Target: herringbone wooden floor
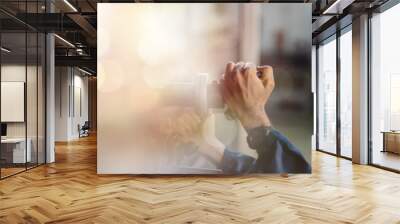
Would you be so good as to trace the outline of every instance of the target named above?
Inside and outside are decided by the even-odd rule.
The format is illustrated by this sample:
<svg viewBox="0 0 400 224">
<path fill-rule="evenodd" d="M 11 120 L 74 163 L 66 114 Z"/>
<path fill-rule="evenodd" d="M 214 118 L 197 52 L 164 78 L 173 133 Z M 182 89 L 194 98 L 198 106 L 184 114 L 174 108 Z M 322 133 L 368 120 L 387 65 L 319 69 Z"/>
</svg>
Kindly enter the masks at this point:
<svg viewBox="0 0 400 224">
<path fill-rule="evenodd" d="M 285 178 L 278 175 L 237 177 L 189 176 L 130 176 L 126 175 L 100 176 L 96 174 L 96 139 L 92 137 L 80 141 L 57 145 L 57 163 L 40 167 L 7 179 L 0 181 L 0 223 L 180 223 L 386 223 L 400 223 L 400 175 L 367 166 L 352 165 L 351 162 L 318 152 L 313 152 L 313 175 L 295 175 Z"/>
</svg>

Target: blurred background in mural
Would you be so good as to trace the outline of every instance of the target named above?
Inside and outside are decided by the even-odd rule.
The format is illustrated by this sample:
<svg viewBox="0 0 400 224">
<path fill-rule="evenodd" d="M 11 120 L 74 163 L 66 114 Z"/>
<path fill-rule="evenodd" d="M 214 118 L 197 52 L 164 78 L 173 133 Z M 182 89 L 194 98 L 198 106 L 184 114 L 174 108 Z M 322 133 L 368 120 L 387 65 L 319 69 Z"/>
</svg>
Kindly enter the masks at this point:
<svg viewBox="0 0 400 224">
<path fill-rule="evenodd" d="M 196 83 L 199 74 L 208 74 L 208 82 L 220 79 L 227 62 L 247 61 L 259 65 L 271 65 L 274 69 L 276 84 L 275 90 L 269 102 L 267 110 L 274 127 L 286 135 L 302 152 L 309 163 L 311 159 L 312 112 L 311 73 L 311 5 L 306 4 L 146 4 L 99 4 L 98 17 L 98 173 L 219 173 L 219 169 L 205 158 L 200 160 L 194 145 L 173 143 L 164 138 L 170 130 L 170 126 L 161 126 L 167 122 L 177 123 L 180 115 L 180 110 L 163 107 L 163 95 L 159 89 L 167 89 L 171 83 Z M 246 133 L 237 121 L 228 117 L 223 109 L 210 109 L 209 113 L 214 114 L 207 120 L 209 132 L 214 133 L 219 140 L 231 149 L 256 157 L 256 153 L 247 146 Z M 182 96 L 183 101 L 191 101 L 188 96 Z M 196 102 L 185 102 L 190 106 Z"/>
</svg>

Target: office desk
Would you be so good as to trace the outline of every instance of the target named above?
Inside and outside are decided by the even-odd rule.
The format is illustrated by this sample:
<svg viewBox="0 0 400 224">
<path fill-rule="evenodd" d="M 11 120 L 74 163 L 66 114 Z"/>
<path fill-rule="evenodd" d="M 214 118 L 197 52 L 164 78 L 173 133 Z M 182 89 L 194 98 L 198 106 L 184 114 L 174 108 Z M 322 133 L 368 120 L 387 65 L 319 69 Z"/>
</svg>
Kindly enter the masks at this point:
<svg viewBox="0 0 400 224">
<path fill-rule="evenodd" d="M 31 146 L 32 142 L 30 138 L 27 138 L 27 142 L 26 153 L 25 151 L 25 138 L 8 138 L 4 139 L 1 139 L 1 155 L 2 159 L 6 161 L 6 163 L 12 163 L 16 164 L 28 162 L 31 162 Z"/>
<path fill-rule="evenodd" d="M 396 131 L 397 132 L 391 131 L 386 131 L 381 133 L 383 133 L 383 152 L 390 152 L 400 154 L 400 132 Z"/>
</svg>

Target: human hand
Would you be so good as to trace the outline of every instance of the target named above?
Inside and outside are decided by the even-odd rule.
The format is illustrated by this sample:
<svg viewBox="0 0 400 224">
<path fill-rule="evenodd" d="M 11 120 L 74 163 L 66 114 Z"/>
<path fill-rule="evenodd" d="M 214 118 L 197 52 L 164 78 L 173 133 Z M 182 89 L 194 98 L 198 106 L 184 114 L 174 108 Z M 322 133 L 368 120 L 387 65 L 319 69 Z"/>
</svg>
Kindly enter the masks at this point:
<svg viewBox="0 0 400 224">
<path fill-rule="evenodd" d="M 166 138 L 168 143 L 171 145 L 177 146 L 183 144 L 192 144 L 196 145 L 199 151 L 213 160 L 214 162 L 219 163 L 222 159 L 225 148 L 225 145 L 215 136 L 215 118 L 214 114 L 208 114 L 203 120 L 192 108 L 170 108 L 169 111 L 174 113 L 163 113 L 165 114 L 174 115 L 173 117 L 169 116 L 164 122 L 160 122 L 160 130 Z"/>
<path fill-rule="evenodd" d="M 158 118 L 159 125 L 158 128 L 158 132 L 160 133 L 161 139 L 164 139 L 168 144 L 176 146 L 178 145 L 198 142 L 199 137 L 201 132 L 201 127 L 202 121 L 199 116 L 195 113 L 193 109 L 189 108 L 174 107 L 170 107 L 163 110 L 162 119 Z"/>
<path fill-rule="evenodd" d="M 265 111 L 265 107 L 273 91 L 275 84 L 272 67 L 268 66 L 260 66 L 256 67 L 252 64 L 248 63 L 239 63 L 235 64 L 231 62 L 226 65 L 224 77 L 222 84 L 222 94 L 226 103 L 233 113 L 238 117 L 244 128 L 248 130 L 260 126 L 271 126 L 271 123 Z M 258 78 L 257 74 L 257 70 L 261 74 Z"/>
</svg>

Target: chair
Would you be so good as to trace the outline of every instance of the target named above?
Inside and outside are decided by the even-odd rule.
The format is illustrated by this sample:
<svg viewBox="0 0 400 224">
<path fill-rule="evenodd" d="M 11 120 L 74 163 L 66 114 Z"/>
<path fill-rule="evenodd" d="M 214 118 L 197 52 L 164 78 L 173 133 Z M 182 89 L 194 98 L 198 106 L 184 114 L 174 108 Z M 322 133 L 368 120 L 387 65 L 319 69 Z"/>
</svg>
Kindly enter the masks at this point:
<svg viewBox="0 0 400 224">
<path fill-rule="evenodd" d="M 80 125 L 78 125 L 79 133 L 79 138 L 83 137 L 87 137 L 89 135 L 89 131 L 90 127 L 89 121 L 85 121 L 85 122 L 80 128 Z"/>
</svg>

